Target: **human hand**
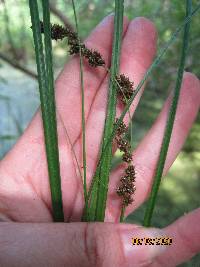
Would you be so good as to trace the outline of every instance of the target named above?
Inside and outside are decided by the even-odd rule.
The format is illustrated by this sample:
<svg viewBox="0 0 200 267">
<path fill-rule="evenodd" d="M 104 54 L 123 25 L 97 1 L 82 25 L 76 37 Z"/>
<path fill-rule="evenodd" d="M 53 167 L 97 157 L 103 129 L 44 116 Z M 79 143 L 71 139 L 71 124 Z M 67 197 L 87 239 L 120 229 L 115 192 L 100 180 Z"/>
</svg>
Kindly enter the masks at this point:
<svg viewBox="0 0 200 267">
<path fill-rule="evenodd" d="M 146 228 L 135 225 L 117 224 L 120 212 L 120 200 L 115 191 L 121 174 L 124 168 L 123 163 L 111 173 L 106 214 L 106 223 L 79 223 L 84 205 L 83 197 L 82 182 L 78 172 L 67 133 L 70 138 L 79 163 L 82 163 L 81 120 L 81 94 L 79 76 L 79 59 L 75 56 L 65 67 L 56 82 L 56 97 L 58 117 L 58 129 L 63 201 L 65 221 L 70 223 L 58 223 L 52 224 L 51 201 L 45 152 L 42 123 L 39 111 L 31 123 L 15 146 L 0 163 L 0 217 L 3 222 L 0 225 L 0 258 L 1 266 L 137 266 L 174 266 L 188 259 L 200 250 L 200 230 L 197 226 L 200 218 L 200 210 L 195 211 L 180 219 L 164 229 Z M 99 147 L 103 131 L 105 117 L 108 82 L 106 71 L 102 68 L 93 69 L 85 63 L 84 70 L 86 133 L 87 155 L 87 177 L 89 185 L 96 167 Z M 125 73 L 137 85 L 151 63 L 156 51 L 156 30 L 151 22 L 143 18 L 137 18 L 131 22 L 125 21 L 121 60 L 120 73 Z M 126 209 L 126 216 L 143 203 L 149 193 L 154 172 L 159 153 L 170 103 L 170 96 L 165 104 L 161 113 L 152 128 L 134 152 L 133 161 L 137 172 L 135 202 Z M 200 82 L 193 74 L 185 73 L 175 123 L 164 171 L 166 173 L 175 159 L 183 144 L 199 109 L 200 99 Z M 112 41 L 113 16 L 108 16 L 92 33 L 86 41 L 87 46 L 97 49 L 109 65 L 110 60 Z M 173 238 L 172 246 L 132 246 L 131 237 L 160 237 L 167 236 Z M 131 108 L 133 114 L 142 93 L 142 89 L 137 96 Z M 123 106 L 117 105 L 117 117 L 121 113 Z M 124 120 L 128 123 L 128 115 Z"/>
</svg>

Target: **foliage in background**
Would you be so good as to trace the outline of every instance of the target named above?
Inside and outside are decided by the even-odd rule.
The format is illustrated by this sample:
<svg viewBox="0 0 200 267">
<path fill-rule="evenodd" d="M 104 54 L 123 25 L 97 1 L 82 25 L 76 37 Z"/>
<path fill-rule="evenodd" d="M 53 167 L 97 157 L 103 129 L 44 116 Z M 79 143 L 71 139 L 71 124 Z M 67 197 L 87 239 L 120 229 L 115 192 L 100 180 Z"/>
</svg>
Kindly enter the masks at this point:
<svg viewBox="0 0 200 267">
<path fill-rule="evenodd" d="M 157 164 L 154 178 L 151 191 L 149 198 L 147 202 L 147 207 L 145 212 L 144 221 L 143 225 L 147 227 L 151 226 L 152 215 L 153 217 L 153 211 L 155 208 L 158 192 L 159 189 L 167 155 L 174 123 L 178 104 L 180 95 L 181 86 L 183 78 L 183 75 L 185 67 L 185 63 L 188 50 L 189 38 L 190 22 L 184 25 L 184 30 L 180 60 L 179 67 L 177 73 L 176 82 L 175 87 L 173 91 L 173 96 L 168 116 L 165 129 L 164 136 L 162 141 L 162 145 L 160 151 L 159 158 Z M 186 0 L 186 13 L 185 17 L 191 15 L 192 9 L 192 0 Z"/>
</svg>

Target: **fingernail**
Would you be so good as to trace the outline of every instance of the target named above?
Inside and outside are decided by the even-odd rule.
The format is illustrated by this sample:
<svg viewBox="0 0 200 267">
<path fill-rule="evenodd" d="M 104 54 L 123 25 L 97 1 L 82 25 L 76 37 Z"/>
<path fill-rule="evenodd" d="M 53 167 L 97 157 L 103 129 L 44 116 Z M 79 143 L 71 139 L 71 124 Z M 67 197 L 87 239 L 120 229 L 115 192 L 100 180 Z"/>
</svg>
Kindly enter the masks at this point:
<svg viewBox="0 0 200 267">
<path fill-rule="evenodd" d="M 124 250 L 124 254 L 127 262 L 127 266 L 133 266 L 135 263 L 137 267 L 152 263 L 153 259 L 164 252 L 168 246 L 166 245 L 161 245 L 162 243 L 162 238 L 167 238 L 166 234 L 162 230 L 153 228 L 149 228 L 137 227 L 139 228 L 135 228 L 131 231 L 130 229 L 123 229 L 121 233 L 122 241 Z M 158 239 L 161 238 L 160 240 Z"/>
</svg>

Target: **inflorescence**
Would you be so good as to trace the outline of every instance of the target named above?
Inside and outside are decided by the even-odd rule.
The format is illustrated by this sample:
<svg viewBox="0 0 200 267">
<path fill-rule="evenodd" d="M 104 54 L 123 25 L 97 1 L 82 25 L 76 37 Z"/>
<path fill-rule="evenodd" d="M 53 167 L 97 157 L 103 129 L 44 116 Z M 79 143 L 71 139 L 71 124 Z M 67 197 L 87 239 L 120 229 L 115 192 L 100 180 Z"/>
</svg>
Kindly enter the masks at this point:
<svg viewBox="0 0 200 267">
<path fill-rule="evenodd" d="M 132 160 L 131 147 L 129 143 L 124 137 L 126 132 L 127 132 L 127 128 L 123 121 L 122 121 L 117 129 L 117 133 L 115 139 L 118 147 L 121 152 L 123 152 L 123 156 L 122 157 L 123 161 L 127 163 L 128 165 L 123 176 L 122 176 L 120 180 L 120 184 L 116 191 L 119 196 L 123 198 L 122 204 L 123 206 L 127 206 L 133 202 L 133 200 L 132 196 L 134 193 L 136 189 L 134 182 L 135 182 L 135 168 L 132 163 Z M 116 119 L 116 124 L 118 121 L 118 119 Z"/>
<path fill-rule="evenodd" d="M 128 129 L 122 121 L 116 131 L 115 139 L 118 147 L 123 154 L 122 159 L 128 165 L 123 176 L 122 176 L 120 180 L 120 184 L 116 191 L 119 196 L 123 199 L 122 203 L 123 207 L 127 206 L 133 202 L 132 196 L 136 189 L 135 184 L 135 168 L 132 163 L 132 158 L 131 147 L 128 141 L 124 137 Z M 79 54 L 81 48 L 81 53 L 84 58 L 87 59 L 89 65 L 93 67 L 105 66 L 105 62 L 101 55 L 98 51 L 86 48 L 85 44 L 80 42 L 77 34 L 71 30 L 58 24 L 51 24 L 51 40 L 61 40 L 67 38 L 69 49 L 69 54 L 72 55 Z M 127 104 L 127 102 L 132 96 L 134 92 L 133 85 L 134 83 L 130 81 L 128 77 L 123 74 L 115 77 L 116 82 L 117 86 L 117 94 L 123 104 Z M 44 26 L 41 20 L 40 27 L 41 33 L 44 33 Z M 117 118 L 115 123 L 119 122 Z"/>
<path fill-rule="evenodd" d="M 117 93 L 119 97 L 123 104 L 126 104 L 127 102 L 132 96 L 134 92 L 134 91 L 133 87 L 134 83 L 130 81 L 128 77 L 127 78 L 124 74 L 120 74 L 122 75 L 116 76 L 116 81 L 118 86 L 117 87 Z"/>
<path fill-rule="evenodd" d="M 74 55 L 79 53 L 79 49 L 81 49 L 82 56 L 87 59 L 90 66 L 95 67 L 102 66 L 106 65 L 104 60 L 99 52 L 95 50 L 89 49 L 83 43 L 79 43 L 79 39 L 76 33 L 69 29 L 62 26 L 58 24 L 51 24 L 51 39 L 54 40 L 61 40 L 65 38 L 68 40 L 69 52 L 70 55 Z M 44 26 L 42 20 L 40 23 L 40 27 L 41 33 L 44 33 Z"/>
</svg>

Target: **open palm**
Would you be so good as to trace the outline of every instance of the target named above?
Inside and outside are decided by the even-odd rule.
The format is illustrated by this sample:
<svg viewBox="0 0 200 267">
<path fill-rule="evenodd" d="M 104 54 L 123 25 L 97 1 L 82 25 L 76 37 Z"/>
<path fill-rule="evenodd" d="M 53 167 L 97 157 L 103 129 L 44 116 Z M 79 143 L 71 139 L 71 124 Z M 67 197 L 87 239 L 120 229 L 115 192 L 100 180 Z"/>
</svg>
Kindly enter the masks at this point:
<svg viewBox="0 0 200 267">
<path fill-rule="evenodd" d="M 52 222 L 51 198 L 49 184 L 42 124 L 40 112 L 38 112 L 31 123 L 15 146 L 0 163 L 0 220 L 5 221 L 24 222 L 31 223 Z M 56 99 L 61 178 L 64 213 L 66 222 L 79 222 L 83 211 L 84 203 L 82 182 L 74 155 L 74 151 L 81 169 L 82 166 L 81 92 L 79 74 L 79 57 L 73 57 L 56 80 Z M 85 107 L 86 131 L 87 173 L 87 182 L 89 186 L 97 164 L 99 148 L 104 126 L 107 101 L 109 76 L 104 68 L 91 68 L 85 61 L 84 68 Z M 150 65 L 156 52 L 156 31 L 153 24 L 145 18 L 138 18 L 129 23 L 125 18 L 120 68 L 120 72 L 125 74 L 137 85 Z M 134 152 L 133 160 L 136 171 L 136 190 L 133 204 L 126 209 L 126 216 L 143 203 L 149 193 L 163 137 L 171 97 L 169 96 L 158 118 L 151 129 Z M 198 111 L 200 102 L 200 82 L 193 74 L 185 73 L 175 123 L 164 171 L 166 173 L 178 154 L 184 142 Z M 200 247 L 196 245 L 185 252 L 188 243 L 188 238 L 192 238 L 197 235 L 196 228 L 185 234 L 185 241 L 178 231 L 177 226 L 182 223 L 184 227 L 189 222 L 194 224 L 200 216 L 199 210 L 167 227 L 165 231 L 176 238 L 176 243 L 159 257 L 155 261 L 152 266 L 172 266 L 192 256 Z M 108 16 L 98 25 L 85 42 L 89 48 L 97 49 L 106 61 L 106 65 L 110 66 L 112 43 L 113 16 Z M 121 202 L 116 193 L 116 188 L 124 168 L 122 163 L 111 173 L 110 180 L 106 214 L 106 222 L 118 222 Z M 132 104 L 131 112 L 133 115 L 142 94 L 142 89 Z M 122 111 L 123 106 L 118 102 L 117 111 L 117 118 Z M 98 266 L 118 266 L 110 257 L 110 265 L 103 264 Z M 102 231 L 110 231 L 110 224 L 104 224 Z M 103 227 L 95 223 L 92 230 Z M 124 253 L 119 250 L 118 262 Z M 164 265 L 170 254 L 171 258 L 171 265 L 169 261 Z M 180 252 L 180 241 L 185 248 Z M 88 265 L 77 265 L 70 263 L 69 266 L 90 266 Z M 130 230 L 137 229 L 137 226 L 129 226 Z M 124 121 L 128 124 L 128 115 Z M 173 252 L 177 251 L 176 258 Z M 52 227 L 47 223 L 47 228 Z M 145 259 L 145 253 L 141 255 Z M 116 230 L 119 225 L 115 224 Z"/>
</svg>

